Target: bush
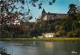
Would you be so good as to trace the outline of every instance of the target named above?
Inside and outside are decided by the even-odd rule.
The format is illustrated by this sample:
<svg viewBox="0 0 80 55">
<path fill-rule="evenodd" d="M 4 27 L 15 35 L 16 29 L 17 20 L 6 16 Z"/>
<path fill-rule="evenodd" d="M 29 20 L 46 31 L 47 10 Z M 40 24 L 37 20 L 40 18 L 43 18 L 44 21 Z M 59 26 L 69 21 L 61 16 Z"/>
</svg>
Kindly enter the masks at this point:
<svg viewBox="0 0 80 55">
<path fill-rule="evenodd" d="M 80 29 L 77 29 L 75 30 L 67 33 L 68 38 L 69 37 L 80 37 Z"/>
<path fill-rule="evenodd" d="M 65 31 L 63 30 L 59 31 L 56 33 L 56 36 L 65 36 Z"/>
</svg>

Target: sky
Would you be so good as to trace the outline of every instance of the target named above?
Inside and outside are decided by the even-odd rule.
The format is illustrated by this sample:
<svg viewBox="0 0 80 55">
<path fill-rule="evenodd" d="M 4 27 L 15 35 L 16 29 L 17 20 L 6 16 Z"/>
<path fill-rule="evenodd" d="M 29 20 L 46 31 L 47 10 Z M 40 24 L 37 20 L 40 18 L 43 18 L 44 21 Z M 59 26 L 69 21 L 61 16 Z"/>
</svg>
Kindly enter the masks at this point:
<svg viewBox="0 0 80 55">
<path fill-rule="evenodd" d="M 33 17 L 34 18 L 30 20 L 30 22 L 34 22 L 37 18 L 38 20 L 41 15 L 42 10 L 45 9 L 46 12 L 55 13 L 67 13 L 69 5 L 73 3 L 77 5 L 78 7 L 80 4 L 80 0 L 56 0 L 55 3 L 54 3 L 51 5 L 50 6 L 48 1 L 52 1 L 53 0 L 49 0 L 45 1 L 47 0 L 42 0 L 45 2 L 42 2 L 42 9 L 40 9 L 39 10 L 38 5 L 35 7 L 34 7 L 30 4 L 28 4 L 29 7 L 31 11 L 30 12 Z M 22 11 L 25 13 L 27 6 L 26 7 L 27 4 L 24 5 L 25 9 L 25 10 Z M 38 4 L 41 2 L 39 1 L 34 4 Z M 19 5 L 20 5 L 20 4 L 19 3 Z M 36 18 L 36 19 L 35 20 L 35 18 Z"/>
</svg>

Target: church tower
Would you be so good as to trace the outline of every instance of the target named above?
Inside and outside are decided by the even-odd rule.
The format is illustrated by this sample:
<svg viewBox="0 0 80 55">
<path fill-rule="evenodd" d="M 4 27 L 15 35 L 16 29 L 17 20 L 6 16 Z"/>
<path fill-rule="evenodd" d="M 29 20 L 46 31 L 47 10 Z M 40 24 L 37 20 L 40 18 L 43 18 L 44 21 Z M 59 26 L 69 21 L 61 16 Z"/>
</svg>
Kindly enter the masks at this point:
<svg viewBox="0 0 80 55">
<path fill-rule="evenodd" d="M 43 8 L 41 15 L 41 19 L 47 14 L 45 10 Z"/>
<path fill-rule="evenodd" d="M 46 13 L 47 12 L 43 9 L 42 13 Z"/>
<path fill-rule="evenodd" d="M 42 12 L 42 16 L 44 14 L 46 14 L 46 12 L 43 8 Z"/>
</svg>

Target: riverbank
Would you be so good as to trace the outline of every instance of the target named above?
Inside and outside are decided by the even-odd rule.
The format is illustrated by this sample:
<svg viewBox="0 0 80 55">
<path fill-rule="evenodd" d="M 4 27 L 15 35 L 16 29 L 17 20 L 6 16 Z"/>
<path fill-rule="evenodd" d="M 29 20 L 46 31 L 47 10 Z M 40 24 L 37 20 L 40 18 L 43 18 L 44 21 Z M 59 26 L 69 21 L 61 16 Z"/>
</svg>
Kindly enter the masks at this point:
<svg viewBox="0 0 80 55">
<path fill-rule="evenodd" d="M 41 38 L 43 39 L 37 38 L 0 38 L 1 41 L 26 41 L 24 40 L 29 41 L 80 41 L 80 38 Z"/>
</svg>

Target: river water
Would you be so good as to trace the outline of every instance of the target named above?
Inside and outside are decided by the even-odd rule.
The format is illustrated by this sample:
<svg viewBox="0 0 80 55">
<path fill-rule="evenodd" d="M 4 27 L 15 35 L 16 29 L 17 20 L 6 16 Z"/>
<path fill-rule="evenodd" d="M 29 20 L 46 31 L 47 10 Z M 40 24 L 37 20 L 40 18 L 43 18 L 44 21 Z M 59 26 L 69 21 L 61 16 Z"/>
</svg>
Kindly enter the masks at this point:
<svg viewBox="0 0 80 55">
<path fill-rule="evenodd" d="M 0 41 L 0 51 L 4 49 L 6 50 L 3 50 L 9 54 L 14 55 L 80 55 L 80 43 L 78 42 L 64 42 L 60 41 L 62 42 L 57 41 L 53 42 L 41 41 Z"/>
</svg>

